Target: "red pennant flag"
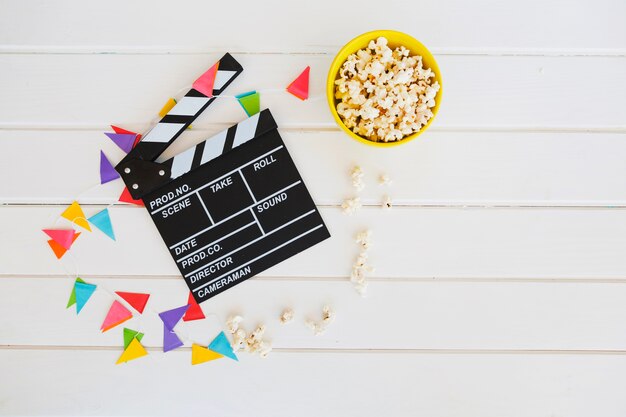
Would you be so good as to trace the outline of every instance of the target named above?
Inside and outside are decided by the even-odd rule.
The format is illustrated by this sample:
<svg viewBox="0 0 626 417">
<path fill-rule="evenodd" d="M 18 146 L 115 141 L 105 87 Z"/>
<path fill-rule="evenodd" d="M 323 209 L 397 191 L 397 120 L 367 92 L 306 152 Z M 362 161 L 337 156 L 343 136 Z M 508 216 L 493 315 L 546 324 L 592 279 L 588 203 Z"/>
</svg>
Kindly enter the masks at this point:
<svg viewBox="0 0 626 417">
<path fill-rule="evenodd" d="M 115 133 L 120 134 L 132 134 L 136 135 L 135 142 L 134 140 L 133 147 L 141 140 L 142 135 L 125 129 L 112 125 L 111 126 Z"/>
<path fill-rule="evenodd" d="M 144 203 L 141 199 L 137 199 L 137 200 L 133 199 L 127 187 L 125 187 L 122 193 L 119 198 L 119 201 L 122 202 L 133 204 L 143 207 L 144 207 Z"/>
<path fill-rule="evenodd" d="M 287 91 L 294 95 L 302 100 L 307 100 L 309 93 L 309 80 L 310 66 L 307 66 L 303 72 L 287 87 Z"/>
<path fill-rule="evenodd" d="M 205 317 L 201 308 L 194 298 L 190 291 L 188 299 L 188 303 L 189 307 L 183 317 L 183 321 L 190 321 L 204 319 Z"/>
<path fill-rule="evenodd" d="M 116 294 L 126 301 L 132 307 L 140 313 L 143 313 L 144 309 L 149 298 L 151 294 L 140 293 L 136 293 L 116 291 Z"/>
</svg>

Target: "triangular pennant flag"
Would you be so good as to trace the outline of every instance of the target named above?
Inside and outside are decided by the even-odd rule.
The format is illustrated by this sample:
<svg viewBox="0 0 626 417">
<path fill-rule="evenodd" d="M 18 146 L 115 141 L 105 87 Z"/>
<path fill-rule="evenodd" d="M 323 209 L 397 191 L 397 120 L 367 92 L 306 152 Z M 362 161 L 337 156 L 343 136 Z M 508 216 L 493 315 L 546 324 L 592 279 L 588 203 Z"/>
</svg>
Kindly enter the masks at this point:
<svg viewBox="0 0 626 417">
<path fill-rule="evenodd" d="M 112 304 L 100 328 L 102 332 L 108 331 L 110 329 L 132 318 L 132 314 L 126 307 L 122 305 L 119 301 L 115 300 Z"/>
<path fill-rule="evenodd" d="M 136 310 L 140 313 L 143 313 L 144 309 L 149 298 L 151 294 L 126 292 L 116 291 L 116 294 L 122 298 Z"/>
<path fill-rule="evenodd" d="M 145 348 L 141 344 L 137 338 L 133 338 L 116 363 L 118 364 L 139 358 L 147 355 L 148 354 Z"/>
<path fill-rule="evenodd" d="M 63 217 L 67 219 L 81 227 L 89 231 L 92 231 L 88 223 L 84 213 L 81 207 L 75 200 L 61 215 Z"/>
<path fill-rule="evenodd" d="M 192 344 L 192 365 L 195 365 L 222 358 L 224 356 L 218 353 L 217 353 L 197 344 Z"/>
<path fill-rule="evenodd" d="M 101 185 L 114 180 L 120 177 L 118 172 L 114 168 L 106 156 L 103 151 L 101 151 L 100 166 L 100 171 Z"/>
<path fill-rule="evenodd" d="M 49 245 L 53 251 L 57 259 L 61 259 L 63 255 L 67 252 L 67 249 L 57 242 L 51 239 L 47 241 Z M 73 244 L 81 233 L 79 232 L 74 232 L 74 235 L 72 240 L 72 244 Z"/>
<path fill-rule="evenodd" d="M 76 309 L 78 315 L 85 305 L 96 289 L 96 285 L 83 282 L 75 282 Z"/>
<path fill-rule="evenodd" d="M 105 132 L 105 135 L 111 139 L 116 145 L 126 153 L 129 153 L 132 149 L 134 145 L 137 135 L 135 134 L 125 134 L 111 133 Z"/>
<path fill-rule="evenodd" d="M 113 240 L 116 240 L 112 225 L 110 218 L 109 212 L 107 208 L 90 217 L 87 220 Z"/>
<path fill-rule="evenodd" d="M 111 125 L 111 127 L 114 131 L 115 133 L 120 134 L 131 134 L 136 135 L 136 138 L 134 142 L 133 147 L 141 140 L 142 135 L 113 125 Z"/>
<path fill-rule="evenodd" d="M 236 96 L 239 103 L 242 107 L 246 113 L 248 117 L 250 117 L 260 112 L 260 94 L 254 90 L 250 92 L 241 94 Z"/>
<path fill-rule="evenodd" d="M 189 305 L 185 305 L 174 309 L 159 313 L 159 316 L 162 320 L 165 326 L 168 330 L 173 331 L 175 326 L 181 319 L 189 307 Z"/>
<path fill-rule="evenodd" d="M 203 74 L 193 83 L 192 88 L 198 91 L 208 97 L 212 97 L 214 84 L 217 73 L 219 62 L 218 62 Z"/>
<path fill-rule="evenodd" d="M 142 339 L 144 335 L 145 334 L 128 328 L 124 328 L 123 331 L 124 345 L 124 349 L 127 349 L 130 344 L 135 337 L 140 343 Z"/>
<path fill-rule="evenodd" d="M 144 202 L 140 199 L 133 199 L 127 187 L 125 187 L 123 191 L 118 200 L 118 201 L 137 205 L 143 207 L 144 207 Z"/>
<path fill-rule="evenodd" d="M 59 244 L 66 249 L 69 250 L 74 240 L 75 233 L 73 229 L 43 229 L 43 232 L 47 234 L 50 238 Z"/>
<path fill-rule="evenodd" d="M 165 117 L 169 112 L 177 103 L 175 99 L 170 97 L 158 114 L 161 118 Z"/>
<path fill-rule="evenodd" d="M 163 342 L 163 351 L 166 352 L 173 350 L 179 347 L 183 346 L 183 342 L 178 337 L 175 332 L 167 328 L 165 324 L 163 329 L 164 333 Z"/>
<path fill-rule="evenodd" d="M 85 283 L 80 277 L 77 277 L 72 288 L 71 292 L 66 308 L 68 308 L 75 304 L 76 304 L 76 291 L 75 286 L 76 282 Z"/>
<path fill-rule="evenodd" d="M 302 100 L 307 100 L 309 93 L 309 82 L 310 66 L 307 66 L 303 72 L 287 87 L 287 91 Z"/>
<path fill-rule="evenodd" d="M 222 331 L 210 344 L 207 348 L 222 355 L 238 361 L 237 357 L 233 351 L 231 345 L 224 332 Z"/>
<path fill-rule="evenodd" d="M 205 317 L 201 308 L 194 298 L 190 291 L 188 298 L 188 304 L 189 308 L 188 309 L 183 317 L 183 321 L 191 321 L 195 320 L 204 319 Z"/>
</svg>

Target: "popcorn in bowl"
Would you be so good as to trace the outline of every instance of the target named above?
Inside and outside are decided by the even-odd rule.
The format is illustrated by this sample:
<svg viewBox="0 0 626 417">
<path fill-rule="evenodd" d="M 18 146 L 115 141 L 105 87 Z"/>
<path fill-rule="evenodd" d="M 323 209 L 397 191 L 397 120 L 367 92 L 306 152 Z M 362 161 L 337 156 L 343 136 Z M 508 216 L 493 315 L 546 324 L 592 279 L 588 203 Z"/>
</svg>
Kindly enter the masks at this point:
<svg viewBox="0 0 626 417">
<path fill-rule="evenodd" d="M 336 107 L 337 113 L 346 127 L 362 137 L 375 142 L 394 142 L 419 131 L 434 115 L 431 109 L 435 106 L 435 98 L 440 88 L 432 69 L 423 67 L 422 56 L 412 55 L 403 45 L 391 50 L 385 37 L 379 37 L 375 40 L 370 41 L 367 47 L 349 55 L 339 70 L 338 77 L 335 81 L 335 97 L 338 101 Z"/>
</svg>

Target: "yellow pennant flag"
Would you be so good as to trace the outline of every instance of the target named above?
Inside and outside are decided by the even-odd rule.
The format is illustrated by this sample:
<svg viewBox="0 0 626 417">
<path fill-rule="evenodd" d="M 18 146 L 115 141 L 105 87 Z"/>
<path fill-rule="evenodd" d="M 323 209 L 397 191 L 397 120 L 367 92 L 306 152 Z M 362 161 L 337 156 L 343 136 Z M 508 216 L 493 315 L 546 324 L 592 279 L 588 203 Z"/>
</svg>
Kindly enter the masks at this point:
<svg viewBox="0 0 626 417">
<path fill-rule="evenodd" d="M 62 214 L 61 216 L 69 220 L 79 226 L 89 231 L 91 231 L 89 224 L 82 209 L 78 202 L 74 201 Z"/>
<path fill-rule="evenodd" d="M 202 346 L 193 343 L 192 348 L 192 365 L 195 365 L 214 360 L 219 359 L 224 356 L 220 354 Z"/>
<path fill-rule="evenodd" d="M 141 344 L 135 336 L 119 358 L 116 364 L 118 364 L 139 358 L 147 355 L 148 354 L 144 347 Z"/>
</svg>

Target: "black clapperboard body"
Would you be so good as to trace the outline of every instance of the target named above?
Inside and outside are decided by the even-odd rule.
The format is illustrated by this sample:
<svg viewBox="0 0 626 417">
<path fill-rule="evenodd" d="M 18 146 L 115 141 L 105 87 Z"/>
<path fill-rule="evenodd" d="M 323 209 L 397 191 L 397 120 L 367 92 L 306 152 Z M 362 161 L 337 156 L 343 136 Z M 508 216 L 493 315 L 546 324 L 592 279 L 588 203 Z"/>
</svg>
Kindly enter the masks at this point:
<svg viewBox="0 0 626 417">
<path fill-rule="evenodd" d="M 276 123 L 269 110 L 264 110 L 162 163 L 154 161 L 215 98 L 208 97 L 193 88 L 178 103 L 135 147 L 116 167 L 134 198 L 141 198 L 196 301 L 200 303 L 292 256 L 330 237 L 329 233 L 277 129 Z M 244 69 L 227 53 L 219 62 L 212 95 L 219 95 Z"/>
</svg>

